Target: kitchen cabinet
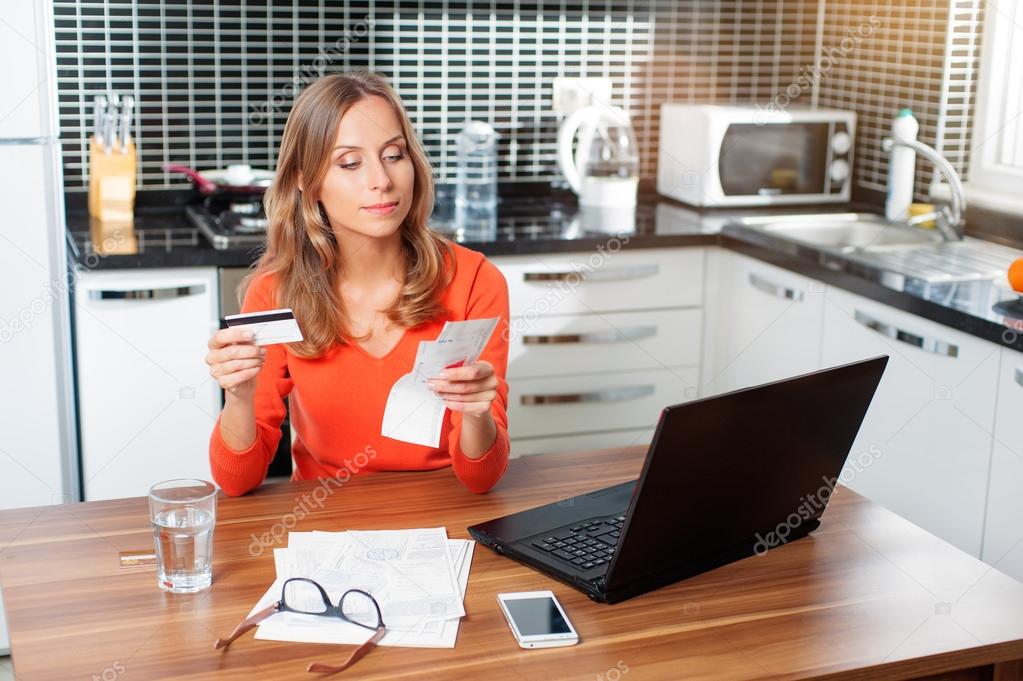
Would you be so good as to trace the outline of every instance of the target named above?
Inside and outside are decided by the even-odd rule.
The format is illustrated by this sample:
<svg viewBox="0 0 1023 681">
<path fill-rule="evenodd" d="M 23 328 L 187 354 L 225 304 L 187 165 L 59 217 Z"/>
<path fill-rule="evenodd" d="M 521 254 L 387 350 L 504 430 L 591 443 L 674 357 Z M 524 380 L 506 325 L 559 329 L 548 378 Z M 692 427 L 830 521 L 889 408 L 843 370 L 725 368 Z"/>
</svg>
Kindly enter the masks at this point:
<svg viewBox="0 0 1023 681">
<path fill-rule="evenodd" d="M 850 487 L 975 556 L 980 556 L 995 410 L 995 398 L 1000 349 L 993 344 L 830 286 L 826 294 L 822 353 L 823 365 L 830 366 L 884 354 L 891 358 L 853 447 L 841 480 Z"/>
<path fill-rule="evenodd" d="M 529 323 L 538 317 L 554 314 L 564 315 L 672 308 L 702 305 L 705 248 L 621 250 L 621 241 L 610 236 L 607 247 L 589 252 L 496 257 L 490 259 L 504 273 L 509 289 L 510 317 Z"/>
<path fill-rule="evenodd" d="M 710 395 L 790 377 L 820 369 L 821 332 L 823 321 L 825 286 L 820 282 L 731 251 L 716 249 L 708 259 L 706 335 L 701 392 Z"/>
<path fill-rule="evenodd" d="M 662 368 L 641 371 L 607 372 L 517 380 L 510 382 L 508 416 L 516 438 L 525 438 L 575 433 L 582 434 L 605 431 L 649 428 L 655 425 L 661 410 L 666 406 L 694 398 L 699 372 L 693 367 L 672 369 Z"/>
<path fill-rule="evenodd" d="M 641 445 L 646 446 L 651 442 L 654 432 L 654 427 L 628 430 L 577 434 L 544 438 L 520 438 L 515 441 L 513 454 L 517 457 L 555 452 L 582 451 L 616 447 L 625 447 Z"/>
<path fill-rule="evenodd" d="M 208 440 L 220 408 L 220 390 L 204 362 L 209 337 L 217 329 L 218 309 L 216 268 L 163 269 L 79 272 L 74 296 L 75 304 L 83 493 L 87 501 L 147 494 L 150 485 L 164 479 L 190 477 L 209 479 Z"/>
<path fill-rule="evenodd" d="M 992 460 L 982 558 L 986 562 L 1018 580 L 1023 581 L 1023 354 L 1004 347 L 1001 351 Z"/>
<path fill-rule="evenodd" d="M 613 312 L 585 315 L 561 315 L 542 317 L 521 333 L 511 333 L 509 340 L 508 380 L 580 373 L 597 370 L 612 371 L 698 365 L 700 358 L 702 311 L 699 307 L 635 312 Z"/>
<path fill-rule="evenodd" d="M 705 248 L 621 250 L 608 249 L 568 254 L 498 257 L 490 259 L 501 269 L 509 285 L 510 320 L 509 337 L 509 416 L 513 456 L 648 443 L 662 407 L 696 397 L 702 341 L 704 264 Z"/>
</svg>

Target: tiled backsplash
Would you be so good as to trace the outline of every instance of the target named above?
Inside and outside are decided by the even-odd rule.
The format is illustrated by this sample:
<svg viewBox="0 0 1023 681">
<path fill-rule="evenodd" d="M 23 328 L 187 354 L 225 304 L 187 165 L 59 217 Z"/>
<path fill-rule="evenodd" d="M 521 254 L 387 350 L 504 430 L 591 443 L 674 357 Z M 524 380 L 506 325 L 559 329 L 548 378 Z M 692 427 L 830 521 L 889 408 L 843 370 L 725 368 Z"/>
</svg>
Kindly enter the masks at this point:
<svg viewBox="0 0 1023 681">
<path fill-rule="evenodd" d="M 885 192 L 887 177 L 887 154 L 881 150 L 881 139 L 890 135 L 893 114 L 901 107 L 910 107 L 920 124 L 919 139 L 943 152 L 960 173 L 966 174 L 980 51 L 983 0 L 917 0 L 893 2 L 873 2 L 857 0 L 827 0 L 822 35 L 823 74 L 819 82 L 818 105 L 857 111 L 858 122 L 855 177 L 858 187 Z M 925 199 L 933 170 L 923 159 L 917 165 L 916 198 Z M 869 38 L 851 45 L 849 35 L 862 26 L 874 26 Z"/>
<path fill-rule="evenodd" d="M 469 117 L 491 121 L 501 134 L 499 158 L 501 181 L 542 181 L 559 179 L 554 145 L 559 117 L 551 111 L 552 78 L 559 76 L 599 76 L 613 79 L 613 102 L 626 108 L 636 124 L 644 177 L 655 176 L 659 105 L 667 101 L 720 102 L 850 107 L 861 115 L 856 183 L 867 188 L 883 187 L 884 168 L 878 142 L 898 106 L 912 106 L 922 119 L 921 139 L 933 143 L 940 134 L 958 166 L 963 167 L 977 52 L 979 0 L 951 0 L 969 16 L 953 13 L 958 38 L 967 40 L 965 49 L 946 40 L 948 0 L 907 0 L 897 5 L 849 0 L 767 0 L 584 2 L 302 2 L 83 2 L 55 1 L 61 132 L 67 189 L 83 191 L 88 183 L 83 161 L 93 96 L 109 90 L 136 95 L 141 188 L 183 187 L 185 181 L 160 169 L 167 161 L 208 168 L 239 162 L 270 168 L 295 91 L 323 72 L 367 68 L 387 75 L 403 98 L 442 182 L 454 176 L 454 137 Z M 875 30 L 814 77 L 819 55 L 842 48 L 844 38 L 866 21 Z M 945 86 L 946 53 L 964 93 Z M 919 187 L 924 188 L 930 170 L 921 167 Z"/>
</svg>

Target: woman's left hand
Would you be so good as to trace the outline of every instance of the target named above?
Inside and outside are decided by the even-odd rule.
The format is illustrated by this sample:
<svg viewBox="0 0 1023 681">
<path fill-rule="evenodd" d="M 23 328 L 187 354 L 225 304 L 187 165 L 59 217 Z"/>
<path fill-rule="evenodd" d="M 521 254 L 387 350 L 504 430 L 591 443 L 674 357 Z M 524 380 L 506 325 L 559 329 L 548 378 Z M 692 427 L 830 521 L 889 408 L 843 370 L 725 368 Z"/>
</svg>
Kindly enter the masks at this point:
<svg viewBox="0 0 1023 681">
<path fill-rule="evenodd" d="M 471 365 L 445 369 L 435 378 L 428 380 L 429 387 L 444 400 L 448 409 L 477 416 L 490 413 L 491 405 L 497 394 L 498 381 L 492 365 L 486 361 L 480 360 Z"/>
</svg>

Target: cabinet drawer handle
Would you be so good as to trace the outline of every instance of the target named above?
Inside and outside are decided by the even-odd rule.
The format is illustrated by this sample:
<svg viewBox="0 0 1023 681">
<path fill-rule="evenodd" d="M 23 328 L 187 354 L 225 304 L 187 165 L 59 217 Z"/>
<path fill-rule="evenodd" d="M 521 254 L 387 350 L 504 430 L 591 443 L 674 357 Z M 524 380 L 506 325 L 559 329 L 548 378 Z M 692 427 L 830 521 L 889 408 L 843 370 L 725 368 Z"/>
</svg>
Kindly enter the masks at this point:
<svg viewBox="0 0 1023 681">
<path fill-rule="evenodd" d="M 749 273 L 749 282 L 755 288 L 769 295 L 784 299 L 796 301 L 803 301 L 805 297 L 804 291 L 798 289 L 786 287 L 782 285 L 771 282 L 754 273 Z"/>
<path fill-rule="evenodd" d="M 200 294 L 206 291 L 206 284 L 192 284 L 194 285 L 160 288 L 124 290 L 113 290 L 97 289 L 88 291 L 88 299 L 93 300 L 137 300 L 170 299 Z"/>
<path fill-rule="evenodd" d="M 1023 386 L 1023 367 L 1019 367 L 1015 369 L 1015 381 L 1018 385 Z"/>
<path fill-rule="evenodd" d="M 592 281 L 605 281 L 639 279 L 654 276 L 659 272 L 659 265 L 655 264 L 621 267 L 604 267 L 587 271 L 579 270 L 572 270 L 548 272 L 527 272 L 522 275 L 525 282 L 567 281 L 573 279 Z"/>
<path fill-rule="evenodd" d="M 628 386 L 576 393 L 545 394 L 521 395 L 520 404 L 528 406 L 551 404 L 580 403 L 587 402 L 611 402 L 635 399 L 653 394 L 656 386 L 650 385 L 641 385 L 639 386 Z"/>
<path fill-rule="evenodd" d="M 657 333 L 657 326 L 638 326 L 624 329 L 617 329 L 604 331 L 569 334 L 529 335 L 523 336 L 523 344 L 528 345 L 561 344 L 590 343 L 610 343 L 632 341 L 653 336 Z"/>
<path fill-rule="evenodd" d="M 958 357 L 958 346 L 933 338 L 928 338 L 911 333 L 881 321 L 859 310 L 854 310 L 854 319 L 864 326 L 884 336 L 941 356 Z"/>
</svg>

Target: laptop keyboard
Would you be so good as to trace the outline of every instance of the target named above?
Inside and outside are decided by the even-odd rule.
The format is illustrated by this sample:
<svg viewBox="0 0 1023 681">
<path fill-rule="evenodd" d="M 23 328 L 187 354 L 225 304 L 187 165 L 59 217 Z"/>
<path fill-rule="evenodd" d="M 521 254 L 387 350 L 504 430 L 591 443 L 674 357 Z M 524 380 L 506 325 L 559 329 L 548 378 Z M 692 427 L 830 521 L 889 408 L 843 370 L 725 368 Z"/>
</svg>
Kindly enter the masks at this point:
<svg viewBox="0 0 1023 681">
<path fill-rule="evenodd" d="M 620 538 L 624 514 L 602 518 L 597 518 L 553 531 L 550 535 L 533 540 L 531 545 L 579 569 L 587 570 L 597 567 L 605 567 L 611 561 Z"/>
</svg>

